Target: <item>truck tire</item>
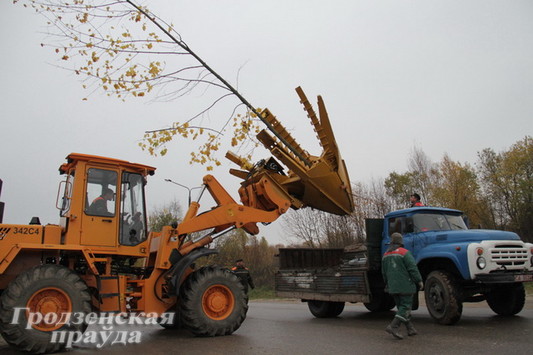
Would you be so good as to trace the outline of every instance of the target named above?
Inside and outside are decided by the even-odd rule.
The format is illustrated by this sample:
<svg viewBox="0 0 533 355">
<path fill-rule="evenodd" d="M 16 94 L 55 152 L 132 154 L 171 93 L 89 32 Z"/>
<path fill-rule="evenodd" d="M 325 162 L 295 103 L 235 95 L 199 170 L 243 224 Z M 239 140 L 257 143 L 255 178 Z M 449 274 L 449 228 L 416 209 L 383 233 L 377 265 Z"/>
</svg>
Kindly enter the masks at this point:
<svg viewBox="0 0 533 355">
<path fill-rule="evenodd" d="M 0 331 L 6 342 L 21 351 L 36 353 L 46 353 L 58 351 L 64 348 L 66 344 L 62 342 L 51 343 L 53 331 L 64 331 L 81 332 L 85 331 L 87 324 L 83 321 L 78 324 L 69 324 L 53 323 L 54 318 L 59 322 L 63 313 L 78 314 L 85 319 L 84 315 L 91 312 L 91 298 L 87 285 L 78 275 L 68 268 L 53 264 L 44 264 L 23 272 L 9 284 L 2 294 L 0 301 Z M 48 321 L 44 320 L 39 321 L 39 317 L 36 317 L 35 322 L 27 330 L 28 314 L 23 311 L 14 311 L 18 308 L 29 308 L 29 313 L 35 314 L 40 313 L 44 316 L 52 314 Z M 18 313 L 18 319 L 14 319 Z"/>
<path fill-rule="evenodd" d="M 460 320 L 462 312 L 462 301 L 460 297 L 460 289 L 452 275 L 443 271 L 433 271 L 427 277 L 425 285 L 425 299 L 428 310 L 431 316 L 437 323 L 445 325 L 451 325 L 456 323 Z"/>
<path fill-rule="evenodd" d="M 523 284 L 519 283 L 520 284 L 514 284 L 502 285 L 495 288 L 486 294 L 486 299 L 489 306 L 496 314 L 504 316 L 509 316 L 517 314 L 523 309 L 525 302 L 525 290 Z"/>
<path fill-rule="evenodd" d="M 319 300 L 307 300 L 309 310 L 315 317 L 320 318 L 331 318 L 336 317 L 341 314 L 345 307 L 345 303 L 343 302 L 317 301 Z"/>
<path fill-rule="evenodd" d="M 200 269 L 191 274 L 180 289 L 180 319 L 184 328 L 188 329 L 196 336 L 218 336 L 231 334 L 238 329 L 246 317 L 248 306 L 247 296 L 242 285 L 237 277 L 229 269 L 211 266 Z"/>
<path fill-rule="evenodd" d="M 389 311 L 395 307 L 395 303 L 393 298 L 390 294 L 386 293 L 382 290 L 372 292 L 372 298 L 371 302 L 364 303 L 365 308 L 371 312 L 384 312 Z"/>
</svg>

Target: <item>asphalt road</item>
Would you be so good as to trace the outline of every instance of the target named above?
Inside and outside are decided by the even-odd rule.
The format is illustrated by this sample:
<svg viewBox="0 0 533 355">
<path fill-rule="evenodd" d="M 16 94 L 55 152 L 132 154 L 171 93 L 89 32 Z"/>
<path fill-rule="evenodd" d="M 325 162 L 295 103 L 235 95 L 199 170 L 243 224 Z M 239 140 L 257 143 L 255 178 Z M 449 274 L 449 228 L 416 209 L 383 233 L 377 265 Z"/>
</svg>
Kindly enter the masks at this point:
<svg viewBox="0 0 533 355">
<path fill-rule="evenodd" d="M 231 336 L 211 338 L 197 338 L 183 330 L 164 330 L 159 325 L 141 326 L 123 326 L 120 330 L 141 331 L 140 343 L 124 345 L 120 344 L 111 345 L 107 344 L 99 349 L 89 344 L 74 347 L 68 354 L 91 354 L 96 350 L 101 354 L 200 354 L 204 355 L 217 354 L 380 354 L 388 353 L 399 354 L 530 354 L 533 343 L 533 299 L 529 298 L 525 308 L 519 315 L 512 317 L 495 316 L 485 303 L 473 305 L 465 304 L 462 320 L 455 326 L 442 326 L 434 323 L 423 306 L 413 314 L 413 321 L 420 335 L 397 341 L 383 330 L 395 313 L 372 314 L 361 305 L 347 305 L 340 317 L 331 319 L 317 319 L 311 315 L 305 303 L 286 301 L 251 301 L 247 318 L 241 327 Z M 0 354 L 17 354 L 4 343 L 0 340 Z M 91 325 L 87 331 L 101 331 Z"/>
</svg>

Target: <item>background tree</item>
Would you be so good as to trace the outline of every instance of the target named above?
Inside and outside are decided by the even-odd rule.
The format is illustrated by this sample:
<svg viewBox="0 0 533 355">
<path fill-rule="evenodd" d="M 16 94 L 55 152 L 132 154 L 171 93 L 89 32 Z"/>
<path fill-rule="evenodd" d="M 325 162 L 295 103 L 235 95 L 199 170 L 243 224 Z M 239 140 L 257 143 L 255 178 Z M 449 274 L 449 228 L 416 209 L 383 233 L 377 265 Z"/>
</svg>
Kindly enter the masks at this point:
<svg viewBox="0 0 533 355">
<path fill-rule="evenodd" d="M 387 191 L 387 195 L 391 197 L 394 202 L 394 206 L 397 206 L 399 208 L 406 208 L 409 200 L 408 198 L 412 193 L 416 191 L 414 185 L 412 173 L 408 172 L 401 174 L 394 171 L 390 173 L 384 181 L 384 185 Z"/>
<path fill-rule="evenodd" d="M 433 187 L 435 183 L 436 173 L 436 168 L 434 164 L 421 148 L 414 147 L 410 155 L 408 163 L 409 172 L 411 173 L 412 190 L 407 198 L 414 192 L 416 192 L 421 196 L 423 203 L 428 204 L 432 203 L 433 193 Z"/>
<path fill-rule="evenodd" d="M 423 204 L 432 204 L 433 192 L 433 188 L 437 174 L 435 165 L 421 149 L 415 147 L 411 152 L 408 161 L 408 171 L 402 174 L 395 172 L 390 173 L 384 182 L 388 195 L 393 198 L 396 208 L 406 208 L 409 204 L 409 196 L 413 193 L 418 193 L 421 197 Z"/>
<path fill-rule="evenodd" d="M 299 246 L 314 248 L 342 248 L 346 246 L 360 242 L 364 239 L 364 226 L 362 230 L 358 221 L 361 215 L 356 213 L 346 216 L 339 216 L 308 208 L 304 208 L 297 211 L 292 210 L 287 213 L 282 221 L 283 229 L 287 231 L 287 236 Z"/>
<path fill-rule="evenodd" d="M 452 161 L 448 155 L 445 155 L 441 162 L 439 163 L 435 173 L 436 181 L 432 187 L 433 203 L 438 206 L 445 206 L 449 208 L 462 210 L 469 217 L 471 226 L 483 226 L 487 227 L 491 225 L 490 215 L 486 201 L 481 197 L 480 190 L 480 186 L 474 168 L 467 163 L 463 164 Z"/>
<path fill-rule="evenodd" d="M 490 204 L 494 221 L 497 227 L 516 231 L 524 240 L 533 241 L 533 141 L 531 136 L 527 136 L 512 146 L 509 150 L 498 153 L 488 147 L 479 153 L 478 169 L 483 185 L 483 193 Z"/>
<path fill-rule="evenodd" d="M 178 200 L 175 199 L 162 206 L 157 206 L 153 208 L 148 217 L 148 223 L 149 231 L 157 232 L 161 231 L 162 227 L 165 226 L 170 225 L 175 222 L 179 223 L 182 219 L 182 211 L 180 206 Z"/>
<path fill-rule="evenodd" d="M 387 192 L 383 180 L 372 180 L 369 184 L 357 183 L 352 185 L 354 211 L 349 216 L 337 216 L 305 208 L 297 211 L 289 211 L 282 222 L 284 229 L 295 245 L 313 248 L 341 248 L 362 242 L 366 239 L 365 218 L 380 218 L 395 208 L 396 202 Z"/>
<path fill-rule="evenodd" d="M 250 236 L 242 229 L 238 229 L 225 236 L 225 238 L 220 238 L 216 240 L 215 247 L 219 250 L 219 254 L 211 256 L 209 259 L 205 258 L 201 263 L 209 264 L 213 263 L 230 268 L 235 264 L 235 260 L 242 258 L 250 272 L 257 288 L 265 290 L 273 290 L 274 282 L 274 275 L 276 268 L 276 263 L 275 256 L 278 251 L 278 247 L 270 245 L 264 237 Z"/>
</svg>

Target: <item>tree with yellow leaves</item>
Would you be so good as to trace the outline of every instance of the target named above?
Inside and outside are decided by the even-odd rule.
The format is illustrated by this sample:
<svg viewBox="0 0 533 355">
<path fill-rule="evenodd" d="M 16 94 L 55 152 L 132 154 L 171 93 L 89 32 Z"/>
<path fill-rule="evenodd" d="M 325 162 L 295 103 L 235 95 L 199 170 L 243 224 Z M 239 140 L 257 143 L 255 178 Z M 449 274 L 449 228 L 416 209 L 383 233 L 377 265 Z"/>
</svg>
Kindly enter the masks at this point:
<svg viewBox="0 0 533 355">
<path fill-rule="evenodd" d="M 220 164 L 217 154 L 224 136 L 232 147 L 248 149 L 247 159 L 251 158 L 250 152 L 257 144 L 255 137 L 261 121 L 279 138 L 283 141 L 262 116 L 261 110 L 253 106 L 229 83 L 192 50 L 172 25 L 143 6 L 131 0 L 117 0 L 110 2 L 91 0 L 12 0 L 34 10 L 46 18 L 49 29 L 48 41 L 41 46 L 51 48 L 58 55 L 63 67 L 79 75 L 88 94 L 84 101 L 94 92 L 103 91 L 108 95 L 119 99 L 153 97 L 158 100 L 171 101 L 182 97 L 193 92 L 215 92 L 202 109 L 191 117 L 171 123 L 168 127 L 146 131 L 140 147 L 153 155 L 165 155 L 172 140 L 177 137 L 194 140 L 201 139 L 200 147 L 191 151 L 191 163 L 206 164 L 208 170 Z M 234 108 L 229 117 L 219 122 L 219 127 L 204 127 L 197 124 L 212 108 L 232 98 L 235 102 Z M 244 112 L 238 113 L 244 106 Z"/>
</svg>

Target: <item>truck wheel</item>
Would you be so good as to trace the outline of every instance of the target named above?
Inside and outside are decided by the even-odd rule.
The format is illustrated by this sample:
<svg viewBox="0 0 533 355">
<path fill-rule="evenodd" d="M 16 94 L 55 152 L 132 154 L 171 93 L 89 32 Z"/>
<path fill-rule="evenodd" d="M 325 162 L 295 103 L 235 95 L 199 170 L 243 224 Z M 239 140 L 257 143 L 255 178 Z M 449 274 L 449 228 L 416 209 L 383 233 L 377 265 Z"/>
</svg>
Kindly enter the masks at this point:
<svg viewBox="0 0 533 355">
<path fill-rule="evenodd" d="M 7 286 L 0 299 L 0 331 L 6 342 L 19 350 L 35 353 L 46 353 L 58 351 L 64 348 L 66 344 L 62 342 L 51 343 L 53 332 L 83 332 L 87 326 L 83 321 L 78 324 L 61 324 L 61 317 L 64 317 L 63 313 L 84 315 L 91 312 L 91 298 L 86 284 L 76 273 L 65 267 L 52 264 L 44 264 L 23 272 Z M 32 326 L 27 329 L 29 315 Z M 29 311 L 20 310 L 28 307 Z"/>
<path fill-rule="evenodd" d="M 200 269 L 191 274 L 181 287 L 180 294 L 180 313 L 183 326 L 191 331 L 195 336 L 212 336 L 229 335 L 239 328 L 245 318 L 248 309 L 247 298 L 243 286 L 235 275 L 229 269 L 211 266 Z"/>
<path fill-rule="evenodd" d="M 428 310 L 431 316 L 437 323 L 445 325 L 451 325 L 457 323 L 461 317 L 462 311 L 462 302 L 460 298 L 460 289 L 451 275 L 442 271 L 433 271 L 427 277 L 425 285 L 425 299 Z"/>
<path fill-rule="evenodd" d="M 345 307 L 345 303 L 343 302 L 317 301 L 319 300 L 307 300 L 309 310 L 315 317 L 320 318 L 329 318 L 336 317 L 341 314 Z"/>
<path fill-rule="evenodd" d="M 489 306 L 495 313 L 504 316 L 509 316 L 517 314 L 523 309 L 525 302 L 525 290 L 523 284 L 512 284 L 499 286 L 495 288 L 489 293 L 486 294 L 486 299 Z"/>
<path fill-rule="evenodd" d="M 384 312 L 389 311 L 395 307 L 395 303 L 393 298 L 390 294 L 386 293 L 382 290 L 372 293 L 372 298 L 371 302 L 364 303 L 365 308 L 371 312 Z"/>
</svg>

